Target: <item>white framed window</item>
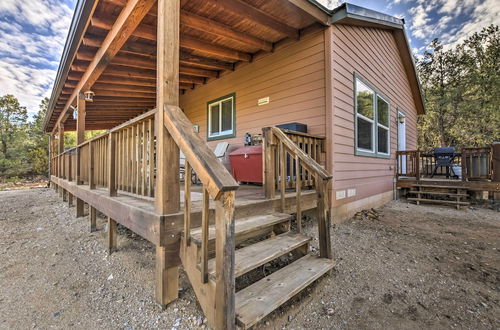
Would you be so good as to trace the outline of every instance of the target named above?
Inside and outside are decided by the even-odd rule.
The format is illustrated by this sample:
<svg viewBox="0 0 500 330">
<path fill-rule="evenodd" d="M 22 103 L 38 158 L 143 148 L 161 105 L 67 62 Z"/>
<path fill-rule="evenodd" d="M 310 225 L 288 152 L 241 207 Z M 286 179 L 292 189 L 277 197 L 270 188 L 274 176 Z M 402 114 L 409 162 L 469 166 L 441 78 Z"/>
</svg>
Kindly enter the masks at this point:
<svg viewBox="0 0 500 330">
<path fill-rule="evenodd" d="M 207 102 L 208 133 L 207 136 L 208 140 L 214 140 L 233 137 L 235 136 L 235 93 Z"/>
<path fill-rule="evenodd" d="M 386 157 L 390 157 L 390 108 L 389 101 L 375 89 L 356 75 L 355 77 L 355 154 L 363 156 Z"/>
</svg>

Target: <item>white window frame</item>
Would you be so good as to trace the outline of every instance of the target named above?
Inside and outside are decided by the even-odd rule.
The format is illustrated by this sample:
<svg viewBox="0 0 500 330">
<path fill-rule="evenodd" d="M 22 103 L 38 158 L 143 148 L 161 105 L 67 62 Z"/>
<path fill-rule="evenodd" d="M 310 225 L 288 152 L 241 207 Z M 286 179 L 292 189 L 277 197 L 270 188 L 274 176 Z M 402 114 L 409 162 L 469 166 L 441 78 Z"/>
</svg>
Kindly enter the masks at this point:
<svg viewBox="0 0 500 330">
<path fill-rule="evenodd" d="M 354 147 L 356 156 L 363 156 L 383 158 L 390 158 L 391 152 L 391 105 L 387 98 L 376 89 L 369 83 L 358 75 L 354 73 L 354 110 L 355 130 L 354 134 L 355 138 L 355 143 Z M 357 99 L 357 84 L 358 82 L 368 89 L 372 91 L 373 95 L 372 103 L 373 103 L 374 118 L 371 119 L 359 113 L 358 114 Z M 358 145 L 358 118 L 360 118 L 371 123 L 371 149 L 359 148 Z M 378 105 L 377 98 L 381 99 L 388 104 L 388 127 L 378 122 Z M 387 153 L 379 152 L 378 149 L 378 130 L 380 126 L 383 129 L 387 130 L 388 134 L 387 141 Z"/>
<path fill-rule="evenodd" d="M 215 100 L 208 103 L 208 112 L 207 116 L 208 122 L 208 130 L 207 135 L 208 139 L 216 139 L 229 137 L 234 136 L 235 132 L 235 122 L 234 118 L 235 114 L 235 101 L 234 94 L 229 95 L 231 96 L 224 97 L 220 99 Z M 221 131 L 222 127 L 222 103 L 228 100 L 231 100 L 231 130 Z M 212 122 L 211 118 L 212 114 L 212 108 L 217 105 L 219 106 L 219 132 L 215 133 L 212 133 Z"/>
</svg>

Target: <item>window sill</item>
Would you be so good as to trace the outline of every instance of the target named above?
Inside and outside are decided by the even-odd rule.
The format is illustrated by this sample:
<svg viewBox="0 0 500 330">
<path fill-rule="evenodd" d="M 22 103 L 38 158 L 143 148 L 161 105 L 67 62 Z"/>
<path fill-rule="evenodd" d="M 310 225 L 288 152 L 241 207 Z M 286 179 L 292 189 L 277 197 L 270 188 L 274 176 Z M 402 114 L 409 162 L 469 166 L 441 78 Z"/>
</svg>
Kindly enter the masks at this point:
<svg viewBox="0 0 500 330">
<path fill-rule="evenodd" d="M 362 151 L 355 149 L 355 153 L 354 154 L 355 156 L 359 156 L 373 158 L 391 159 L 391 155 L 389 154 L 379 154 L 367 152 Z"/>
<path fill-rule="evenodd" d="M 232 138 L 233 138 L 237 135 L 235 133 L 231 133 L 231 134 L 222 135 L 218 136 L 207 137 L 207 141 L 211 141 L 222 140 Z"/>
</svg>

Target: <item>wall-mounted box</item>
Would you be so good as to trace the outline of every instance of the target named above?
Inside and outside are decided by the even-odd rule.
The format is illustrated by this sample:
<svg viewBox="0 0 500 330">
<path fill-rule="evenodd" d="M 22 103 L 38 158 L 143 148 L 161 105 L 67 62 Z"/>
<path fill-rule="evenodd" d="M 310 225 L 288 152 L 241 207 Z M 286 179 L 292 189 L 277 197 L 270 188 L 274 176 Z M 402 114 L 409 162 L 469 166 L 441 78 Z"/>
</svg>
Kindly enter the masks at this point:
<svg viewBox="0 0 500 330">
<path fill-rule="evenodd" d="M 265 104 L 269 104 L 270 102 L 270 97 L 264 97 L 266 98 L 262 98 L 258 100 L 258 106 L 265 105 Z"/>
</svg>

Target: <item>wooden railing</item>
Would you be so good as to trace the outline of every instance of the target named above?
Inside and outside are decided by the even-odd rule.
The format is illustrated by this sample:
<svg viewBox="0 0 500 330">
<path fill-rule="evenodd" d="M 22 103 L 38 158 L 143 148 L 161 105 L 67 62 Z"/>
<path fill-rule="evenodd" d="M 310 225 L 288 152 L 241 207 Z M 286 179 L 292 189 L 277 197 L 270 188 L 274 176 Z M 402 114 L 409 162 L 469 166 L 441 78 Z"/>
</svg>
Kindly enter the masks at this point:
<svg viewBox="0 0 500 330">
<path fill-rule="evenodd" d="M 320 136 L 288 130 L 284 130 L 280 130 L 287 135 L 290 140 L 294 142 L 297 146 L 318 163 L 322 165 L 325 161 L 322 156 L 325 152 L 325 142 L 326 138 Z M 286 188 L 294 188 L 296 184 L 296 175 L 293 175 L 296 171 L 295 165 L 290 156 L 287 156 L 287 160 L 285 166 L 287 175 Z M 302 179 L 301 181 L 302 187 L 310 187 L 314 186 L 314 176 L 310 172 L 306 171 L 305 173 L 302 173 Z"/>
<path fill-rule="evenodd" d="M 143 196 L 154 196 L 155 157 L 154 117 L 156 108 L 120 125 L 73 148 L 51 158 L 51 174 L 69 181 L 75 181 L 79 185 L 89 185 L 90 189 L 107 188 L 111 196 L 116 196 L 117 190 Z"/>
<path fill-rule="evenodd" d="M 487 147 L 485 148 L 464 148 L 461 153 L 462 171 L 462 175 L 465 180 L 490 179 L 493 177 L 492 154 L 492 148 Z"/>
<path fill-rule="evenodd" d="M 287 182 L 289 177 L 294 177 L 294 184 L 296 195 L 296 212 L 297 230 L 300 232 L 303 228 L 301 222 L 302 218 L 301 201 L 303 181 L 314 183 L 316 189 L 317 199 L 317 217 L 319 234 L 320 256 L 327 258 L 332 258 L 330 243 L 329 224 L 331 212 L 329 196 L 329 185 L 332 177 L 310 154 L 317 155 L 318 147 L 318 143 L 303 143 L 299 140 L 295 142 L 290 138 L 289 133 L 275 127 L 268 127 L 263 129 L 264 141 L 264 185 L 265 193 L 267 198 L 275 198 L 275 193 L 277 186 L 280 192 L 281 209 L 285 213 Z M 313 144 L 315 151 L 303 147 Z"/>
<path fill-rule="evenodd" d="M 235 269 L 234 260 L 235 247 L 234 226 L 235 192 L 239 185 L 216 156 L 199 134 L 194 132 L 193 125 L 178 106 L 164 105 L 164 120 L 166 128 L 186 158 L 186 173 L 190 173 L 191 167 L 195 172 L 203 185 L 201 257 L 200 263 L 201 275 L 200 282 L 208 283 L 209 201 L 211 197 L 215 202 L 215 225 L 216 229 L 215 252 L 215 307 L 215 324 L 225 324 L 224 320 L 235 320 Z M 191 180 L 185 178 L 184 205 L 184 243 L 186 247 L 190 245 L 191 213 Z"/>
<path fill-rule="evenodd" d="M 452 163 L 461 168 L 461 178 L 463 181 L 474 180 L 489 180 L 493 177 L 492 156 L 492 149 L 488 147 L 483 148 L 464 148 L 454 159 Z M 433 153 L 423 153 L 418 150 L 396 151 L 397 166 L 396 173 L 397 178 L 404 177 L 415 178 L 418 180 L 421 178 L 431 177 L 434 171 L 436 164 L 435 158 Z M 450 171 L 444 167 L 438 167 L 434 175 L 438 176 L 449 175 L 453 175 Z"/>
</svg>

